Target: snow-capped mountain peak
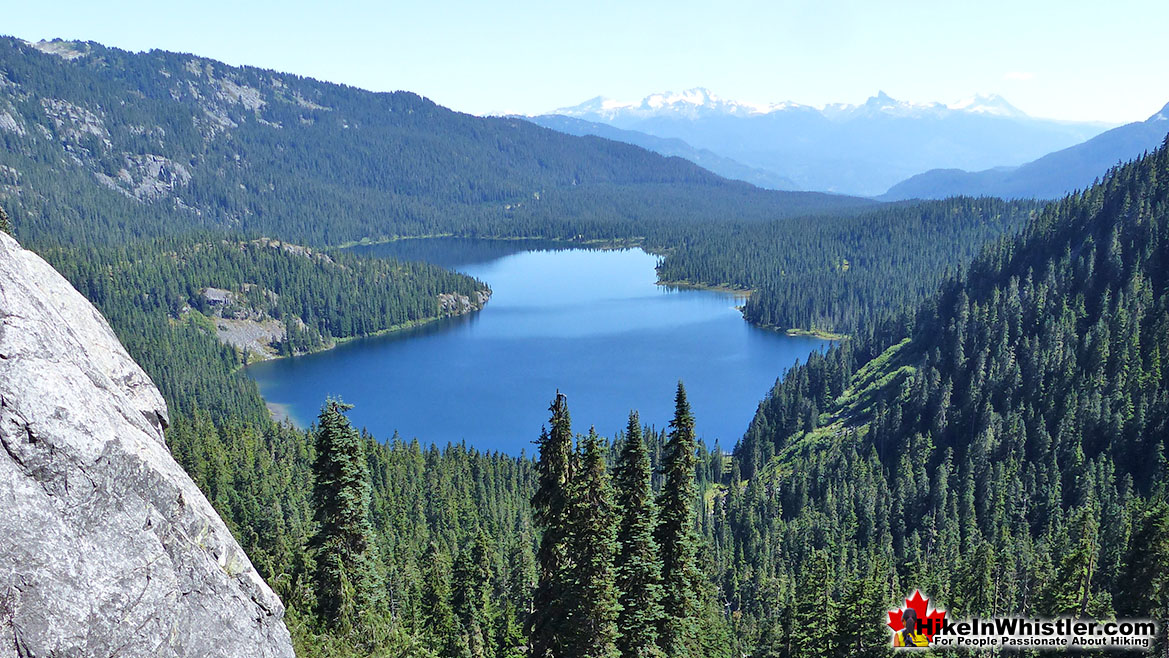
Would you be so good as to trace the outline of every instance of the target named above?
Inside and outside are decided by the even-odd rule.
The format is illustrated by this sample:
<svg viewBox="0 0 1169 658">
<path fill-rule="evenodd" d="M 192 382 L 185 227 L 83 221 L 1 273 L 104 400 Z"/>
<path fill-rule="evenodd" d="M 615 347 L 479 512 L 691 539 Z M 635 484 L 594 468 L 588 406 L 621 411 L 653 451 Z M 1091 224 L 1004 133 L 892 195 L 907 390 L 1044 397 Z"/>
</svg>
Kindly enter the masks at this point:
<svg viewBox="0 0 1169 658">
<path fill-rule="evenodd" d="M 839 103 L 828 104 L 818 108 L 791 102 L 756 104 L 726 99 L 716 95 L 705 88 L 697 87 L 678 92 L 664 92 L 651 94 L 636 102 L 619 101 L 599 96 L 574 106 L 557 109 L 553 114 L 610 121 L 619 118 L 643 118 L 661 116 L 674 116 L 690 118 L 716 115 L 739 116 L 756 116 L 791 110 L 804 110 L 817 111 L 830 120 L 841 121 L 855 118 L 884 116 L 902 118 L 941 117 L 956 113 L 965 113 L 1007 118 L 1026 118 L 1027 115 L 998 95 L 978 95 L 950 104 L 936 102 L 922 103 L 897 100 L 882 90 L 859 105 Z"/>
<path fill-rule="evenodd" d="M 635 104 L 618 101 L 602 96 L 597 96 L 575 106 L 556 111 L 557 114 L 566 114 L 570 111 L 575 115 L 588 115 L 603 114 L 631 108 L 636 106 Z"/>
<path fill-rule="evenodd" d="M 643 99 L 641 106 L 657 109 L 669 106 L 681 105 L 704 106 L 711 106 L 723 103 L 722 99 L 714 95 L 704 88 L 699 87 L 687 90 L 680 93 L 669 92 L 652 94 Z"/>
<path fill-rule="evenodd" d="M 1148 121 L 1169 121 L 1169 104 L 1166 104 L 1159 112 L 1148 119 Z"/>
<path fill-rule="evenodd" d="M 597 97 L 574 106 L 557 109 L 552 113 L 567 116 L 611 119 L 618 115 L 652 116 L 663 115 L 677 115 L 695 117 L 702 115 L 720 114 L 741 116 L 755 114 L 764 114 L 781 109 L 787 109 L 802 106 L 792 103 L 761 105 L 725 99 L 700 86 L 679 92 L 670 91 L 650 94 L 638 102 L 618 101 L 603 97 Z"/>
<path fill-rule="evenodd" d="M 939 103 L 916 103 L 894 99 L 883 91 L 879 91 L 876 95 L 869 98 L 862 104 L 858 105 L 839 103 L 827 104 L 821 110 L 822 114 L 829 119 L 840 121 L 863 117 L 871 118 L 880 116 L 897 117 L 910 117 L 933 116 L 944 114 L 947 110 L 946 106 Z"/>
<path fill-rule="evenodd" d="M 988 95 L 976 95 L 948 105 L 949 109 L 959 111 L 1005 117 L 1020 118 L 1028 116 L 996 93 Z"/>
<path fill-rule="evenodd" d="M 939 103 L 917 103 L 906 101 L 901 101 L 893 98 L 883 91 L 878 91 L 877 95 L 869 98 L 860 109 L 895 116 L 915 116 L 923 114 L 936 113 L 944 107 Z"/>
</svg>

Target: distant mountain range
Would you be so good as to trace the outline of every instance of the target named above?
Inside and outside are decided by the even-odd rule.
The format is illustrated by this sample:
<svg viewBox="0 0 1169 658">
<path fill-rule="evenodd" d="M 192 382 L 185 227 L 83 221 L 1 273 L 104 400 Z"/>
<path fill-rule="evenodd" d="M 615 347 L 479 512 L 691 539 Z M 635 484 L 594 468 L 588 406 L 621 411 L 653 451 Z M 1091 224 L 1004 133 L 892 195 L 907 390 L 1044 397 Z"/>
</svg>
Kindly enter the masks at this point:
<svg viewBox="0 0 1169 658">
<path fill-rule="evenodd" d="M 772 191 L 725 179 L 682 159 L 665 157 L 632 145 L 596 137 L 574 137 L 515 118 L 480 117 L 454 112 L 409 92 L 377 93 L 251 67 L 233 67 L 209 59 L 162 51 L 132 53 L 91 42 L 53 41 L 33 43 L 0 36 L 0 197 L 23 238 L 77 244 L 147 236 L 172 236 L 185 230 L 229 229 L 251 237 L 270 235 L 316 247 L 370 239 L 441 233 L 512 235 L 578 236 L 588 230 L 619 225 L 646 232 L 648 223 L 702 222 L 714 217 L 756 222 L 876 204 L 872 200 L 808 192 Z"/>
<path fill-rule="evenodd" d="M 998 95 L 978 96 L 954 103 L 913 103 L 897 100 L 881 92 L 859 105 L 835 104 L 818 107 L 789 102 L 760 105 L 724 99 L 700 88 L 678 93 L 653 94 L 637 102 L 625 102 L 599 97 L 550 113 L 656 137 L 682 140 L 692 151 L 706 151 L 753 170 L 764 170 L 803 189 L 878 196 L 898 181 L 935 168 L 983 169 L 1002 165 L 1015 166 L 1090 138 L 1113 126 L 1101 123 L 1067 122 L 1030 117 Z M 622 141 L 644 139 L 633 134 L 604 135 Z M 532 120 L 559 129 L 548 114 Z M 569 132 L 582 130 L 582 125 L 562 124 Z M 725 176 L 748 179 L 711 168 Z M 677 155 L 699 162 L 679 151 Z"/>
<path fill-rule="evenodd" d="M 862 105 L 830 104 L 819 108 L 789 101 L 761 105 L 725 99 L 715 95 L 705 88 L 695 88 L 679 93 L 669 92 L 652 94 L 637 102 L 623 102 L 599 96 L 572 107 L 558 109 L 553 113 L 568 116 L 594 116 L 606 121 L 614 121 L 633 116 L 645 118 L 667 114 L 681 115 L 693 118 L 714 115 L 755 116 L 795 110 L 814 110 L 834 119 L 845 119 L 860 116 L 871 116 L 877 113 L 905 117 L 940 116 L 952 112 L 963 112 L 1013 118 L 1027 118 L 1027 115 L 998 95 L 977 95 L 952 104 L 932 103 L 914 103 L 894 100 L 882 91 Z"/>
<path fill-rule="evenodd" d="M 1161 145 L 1169 131 L 1169 103 L 1162 110 L 1145 121 L 1132 123 L 1109 130 L 1085 142 L 1047 155 L 1018 167 L 999 167 L 982 171 L 971 172 L 955 169 L 936 169 L 917 175 L 894 186 L 881 198 L 885 200 L 900 200 L 914 198 L 938 199 L 953 196 L 995 196 L 1005 198 L 1031 198 L 1048 199 L 1061 197 L 1073 191 L 1086 188 L 1113 166 L 1121 162 L 1130 160 Z"/>
<path fill-rule="evenodd" d="M 620 129 L 607 124 L 559 115 L 543 115 L 526 119 L 541 126 L 574 136 L 596 136 L 637 146 L 666 156 L 683 158 L 725 178 L 744 181 L 765 189 L 794 191 L 800 189 L 793 181 L 768 170 L 748 166 L 729 158 L 721 156 L 707 149 L 698 149 L 677 138 L 664 138 L 637 131 Z"/>
</svg>

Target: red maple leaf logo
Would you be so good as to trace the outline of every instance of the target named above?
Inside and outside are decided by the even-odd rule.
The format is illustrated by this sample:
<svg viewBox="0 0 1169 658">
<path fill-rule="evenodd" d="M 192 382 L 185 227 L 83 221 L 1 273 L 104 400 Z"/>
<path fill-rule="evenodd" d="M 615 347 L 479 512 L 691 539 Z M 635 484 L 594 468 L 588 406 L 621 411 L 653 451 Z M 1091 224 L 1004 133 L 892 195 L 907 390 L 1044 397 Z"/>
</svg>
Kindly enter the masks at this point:
<svg viewBox="0 0 1169 658">
<path fill-rule="evenodd" d="M 913 597 L 905 600 L 906 608 L 911 608 L 916 612 L 920 625 L 921 633 L 931 642 L 934 636 L 941 628 L 946 615 L 945 611 L 935 609 L 929 612 L 929 599 L 923 597 L 919 591 L 915 590 Z M 904 608 L 888 612 L 889 621 L 887 625 L 895 632 L 899 632 L 904 629 L 902 615 Z"/>
</svg>

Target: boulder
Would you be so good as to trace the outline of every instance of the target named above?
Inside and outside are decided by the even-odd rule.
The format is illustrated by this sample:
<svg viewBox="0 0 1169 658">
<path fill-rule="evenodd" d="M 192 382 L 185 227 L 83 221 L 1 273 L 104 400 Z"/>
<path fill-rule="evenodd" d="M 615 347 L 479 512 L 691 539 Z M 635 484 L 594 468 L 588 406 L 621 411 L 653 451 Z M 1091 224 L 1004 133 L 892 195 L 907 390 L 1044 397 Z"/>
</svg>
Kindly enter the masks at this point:
<svg viewBox="0 0 1169 658">
<path fill-rule="evenodd" d="M 101 314 L 46 262 L 0 231 L 0 619 L 0 656 L 294 656 L 281 601 L 261 578 L 214 509 L 169 452 L 162 433 L 169 422 L 165 402 L 147 375 L 129 356 Z"/>
</svg>

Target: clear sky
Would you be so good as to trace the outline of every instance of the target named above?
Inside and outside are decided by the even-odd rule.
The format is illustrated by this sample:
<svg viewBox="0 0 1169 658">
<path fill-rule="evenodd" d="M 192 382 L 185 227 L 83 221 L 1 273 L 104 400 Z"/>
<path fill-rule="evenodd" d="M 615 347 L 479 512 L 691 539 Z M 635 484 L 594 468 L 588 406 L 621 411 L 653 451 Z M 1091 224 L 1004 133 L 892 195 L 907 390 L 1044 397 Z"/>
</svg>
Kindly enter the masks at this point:
<svg viewBox="0 0 1169 658">
<path fill-rule="evenodd" d="M 235 64 L 255 65 L 380 91 L 411 90 L 457 110 L 475 113 L 539 113 L 600 95 L 634 101 L 650 93 L 702 86 L 725 98 L 757 103 L 789 100 L 804 103 L 859 102 L 881 90 L 902 100 L 953 102 L 976 93 L 998 93 L 1031 115 L 1063 119 L 1123 122 L 1145 119 L 1169 102 L 1169 3 L 1165 0 L 932 0 L 926 1 L 740 0 L 497 0 L 333 1 L 205 0 L 171 2 L 126 0 L 2 0 L 0 32 L 31 40 L 46 38 L 87 39 L 130 50 L 163 49 L 189 52 Z"/>
</svg>

